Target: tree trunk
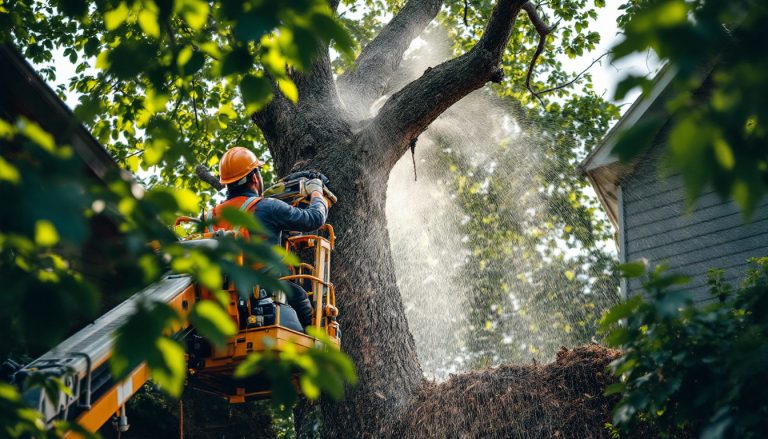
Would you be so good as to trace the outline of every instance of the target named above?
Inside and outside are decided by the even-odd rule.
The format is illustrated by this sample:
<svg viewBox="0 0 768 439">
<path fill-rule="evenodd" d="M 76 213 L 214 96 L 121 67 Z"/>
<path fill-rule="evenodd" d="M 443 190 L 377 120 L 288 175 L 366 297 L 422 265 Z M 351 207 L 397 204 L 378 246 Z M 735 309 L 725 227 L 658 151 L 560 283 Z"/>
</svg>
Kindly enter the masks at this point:
<svg viewBox="0 0 768 439">
<path fill-rule="evenodd" d="M 275 99 L 252 118 L 264 133 L 279 176 L 298 170 L 315 169 L 328 176 L 339 201 L 331 210 L 329 221 L 335 229 L 337 238 L 332 267 L 332 279 L 336 287 L 342 335 L 342 349 L 354 360 L 360 383 L 349 389 L 345 399 L 339 402 L 322 401 L 323 437 L 382 437 L 404 434 L 397 426 L 419 407 L 418 395 L 423 393 L 425 383 L 397 284 L 385 217 L 386 189 L 390 172 L 397 161 L 429 124 L 451 105 L 489 81 L 500 79 L 498 66 L 517 16 L 526 3 L 519 0 L 499 0 L 483 36 L 474 48 L 465 54 L 434 67 L 390 97 L 376 115 L 368 114 L 371 103 L 383 93 L 409 44 L 437 14 L 442 2 L 438 0 L 411 0 L 401 11 L 362 52 L 353 69 L 336 80 L 332 77 L 327 47 L 320 51 L 311 71 L 292 75 L 299 89 L 300 100 L 295 106 L 287 101 L 275 86 Z M 526 9 L 533 21 L 540 24 L 531 7 Z M 460 431 L 445 431 L 446 436 L 462 435 Z M 467 401 L 457 400 L 452 404 L 463 405 Z M 598 425 L 607 420 L 597 419 Z"/>
<path fill-rule="evenodd" d="M 311 109 L 299 103 L 296 120 L 270 145 L 276 168 L 280 174 L 303 169 L 316 169 L 328 176 L 339 201 L 331 210 L 329 221 L 336 231 L 337 239 L 332 264 L 332 279 L 336 287 L 343 349 L 354 361 L 361 382 L 348 390 L 346 400 L 339 402 L 322 401 L 323 433 L 326 437 L 364 437 L 376 435 L 391 414 L 395 413 L 417 389 L 423 378 L 417 357 L 415 344 L 409 329 L 396 280 L 385 215 L 387 181 L 392 166 L 376 166 L 370 138 L 352 134 L 349 123 L 339 119 L 339 113 L 328 112 L 322 105 Z M 307 154 L 297 155 L 295 149 L 305 150 Z M 287 145 L 302 145 L 293 148 Z M 328 130 L 329 125 L 337 128 Z"/>
</svg>

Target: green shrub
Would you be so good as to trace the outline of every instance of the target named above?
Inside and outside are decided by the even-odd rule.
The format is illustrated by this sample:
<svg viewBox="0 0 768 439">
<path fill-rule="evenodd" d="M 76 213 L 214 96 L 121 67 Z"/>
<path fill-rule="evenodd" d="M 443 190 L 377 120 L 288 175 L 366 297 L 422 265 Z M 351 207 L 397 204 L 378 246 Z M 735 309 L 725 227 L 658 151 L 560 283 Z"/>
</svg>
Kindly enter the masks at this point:
<svg viewBox="0 0 768 439">
<path fill-rule="evenodd" d="M 649 422 L 663 436 L 693 435 L 704 438 L 737 437 L 742 438 L 763 437 L 768 431 L 768 282 L 768 257 L 752 259 L 750 269 L 741 286 L 736 288 L 722 281 L 723 270 L 711 270 L 709 284 L 712 301 L 695 305 L 679 287 L 689 280 L 682 276 L 666 273 L 663 266 L 647 272 L 643 263 L 632 263 L 619 267 L 626 277 L 641 278 L 646 295 L 633 297 L 613 308 L 603 316 L 601 323 L 608 344 L 623 350 L 624 354 L 610 365 L 612 371 L 621 381 L 606 389 L 606 394 L 621 393 L 622 398 L 614 410 L 613 424 L 624 432 L 629 431 L 642 422 Z"/>
</svg>

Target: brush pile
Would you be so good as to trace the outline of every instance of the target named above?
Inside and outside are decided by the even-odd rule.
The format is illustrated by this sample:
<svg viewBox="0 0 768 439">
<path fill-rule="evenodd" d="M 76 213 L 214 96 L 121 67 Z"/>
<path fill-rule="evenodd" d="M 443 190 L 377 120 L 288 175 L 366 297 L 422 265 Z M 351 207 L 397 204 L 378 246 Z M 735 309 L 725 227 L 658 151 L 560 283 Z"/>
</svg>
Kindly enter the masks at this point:
<svg viewBox="0 0 768 439">
<path fill-rule="evenodd" d="M 606 369 L 609 363 L 619 356 L 619 351 L 593 344 L 569 350 L 563 347 L 557 354 L 556 361 L 549 364 L 507 365 L 455 375 L 445 382 L 439 383 L 428 382 L 404 409 L 397 424 L 383 434 L 390 437 L 419 438 L 588 438 L 610 437 L 605 424 L 610 422 L 612 409 L 618 400 L 618 396 L 603 396 L 604 389 L 615 380 Z"/>
</svg>

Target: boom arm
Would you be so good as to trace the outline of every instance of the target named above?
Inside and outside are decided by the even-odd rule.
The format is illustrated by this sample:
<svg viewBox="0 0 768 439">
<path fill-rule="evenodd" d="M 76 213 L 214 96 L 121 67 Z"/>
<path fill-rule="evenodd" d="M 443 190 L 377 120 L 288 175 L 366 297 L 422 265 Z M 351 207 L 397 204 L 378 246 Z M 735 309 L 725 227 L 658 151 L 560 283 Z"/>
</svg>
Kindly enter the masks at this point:
<svg viewBox="0 0 768 439">
<path fill-rule="evenodd" d="M 73 420 L 89 431 L 96 431 L 114 415 L 120 415 L 125 402 L 149 379 L 149 371 L 144 363 L 139 366 L 120 382 L 115 382 L 110 372 L 108 361 L 112 354 L 114 331 L 123 324 L 140 302 L 145 301 L 166 303 L 178 311 L 183 312 L 191 308 L 196 299 L 195 288 L 189 276 L 170 274 L 136 294 L 19 371 L 16 376 L 22 379 L 31 373 L 41 373 L 59 377 L 72 395 L 60 391 L 57 406 L 52 402 L 41 388 L 35 388 L 24 393 L 27 404 L 41 412 L 48 427 L 55 420 Z M 123 415 L 121 424 L 126 421 Z"/>
<path fill-rule="evenodd" d="M 56 420 L 72 421 L 89 431 L 95 432 L 113 416 L 118 418 L 117 428 L 122 432 L 128 429 L 124 404 L 151 378 L 146 364 L 142 363 L 119 383 L 112 377 L 108 362 L 113 352 L 113 334 L 143 301 L 167 303 L 181 314 L 186 314 L 196 302 L 211 295 L 205 288 L 197 288 L 188 276 L 170 274 L 130 298 L 19 371 L 15 377 L 19 383 L 32 374 L 43 374 L 60 378 L 68 391 L 59 391 L 56 405 L 40 387 L 23 392 L 27 404 L 41 412 L 48 427 Z M 242 298 L 232 284 L 227 287 L 231 295 L 230 314 L 235 322 L 241 322 L 239 301 L 254 319 L 227 343 L 227 348 L 188 353 L 196 371 L 196 379 L 189 384 L 203 391 L 226 397 L 231 402 L 242 402 L 247 397 L 268 397 L 271 393 L 261 376 L 239 381 L 232 378 L 234 367 L 251 352 L 273 348 L 278 354 L 284 344 L 292 344 L 304 350 L 316 345 L 318 340 L 297 328 L 283 327 L 281 317 L 286 295 L 279 292 L 274 298 Z M 338 349 L 340 336 L 334 290 L 330 278 L 330 256 L 335 240 L 332 226 L 326 225 L 313 233 L 295 234 L 286 239 L 285 249 L 296 254 L 304 254 L 308 259 L 282 279 L 299 283 L 308 282 L 312 285 L 310 295 L 314 303 L 313 327 L 322 328 Z M 305 184 L 310 178 L 325 177 L 314 173 L 298 173 L 280 181 L 265 192 L 265 196 L 281 199 L 295 206 L 309 203 Z M 181 243 L 188 247 L 216 245 L 217 241 L 200 234 L 193 234 Z M 263 300 L 268 309 L 270 303 L 275 304 L 274 322 L 265 324 L 264 309 L 258 308 Z M 193 329 L 186 322 L 183 327 L 174 329 L 177 336 L 187 336 Z M 336 202 L 336 196 L 325 185 L 324 196 L 332 204 Z M 266 347 L 264 337 L 276 339 L 276 347 Z M 198 222 L 196 218 L 182 217 L 176 222 Z M 230 232 L 217 231 L 215 238 Z M 261 311 L 262 324 L 255 314 Z"/>
</svg>

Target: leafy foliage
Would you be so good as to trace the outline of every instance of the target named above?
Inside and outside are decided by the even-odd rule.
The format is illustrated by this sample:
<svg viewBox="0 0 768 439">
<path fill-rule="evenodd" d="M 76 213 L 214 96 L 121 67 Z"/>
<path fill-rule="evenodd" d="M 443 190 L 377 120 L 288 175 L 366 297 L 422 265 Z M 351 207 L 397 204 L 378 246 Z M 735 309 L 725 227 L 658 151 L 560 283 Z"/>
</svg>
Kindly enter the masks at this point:
<svg viewBox="0 0 768 439">
<path fill-rule="evenodd" d="M 248 115 L 268 102 L 276 91 L 296 102 L 296 87 L 288 73 L 307 69 L 318 46 L 332 43 L 341 53 L 350 53 L 354 44 L 324 0 L 304 0 L 278 3 L 253 1 L 211 3 L 201 0 L 155 1 L 99 1 L 92 4 L 82 1 L 29 2 L 21 0 L 5 2 L 0 17 L 0 40 L 14 42 L 29 60 L 44 65 L 53 61 L 55 50 L 61 50 L 77 66 L 68 88 L 82 96 L 75 112 L 122 165 L 133 172 L 153 170 L 149 183 L 160 182 L 199 191 L 210 189 L 197 180 L 187 178 L 198 163 L 214 165 L 222 152 L 233 143 L 251 145 L 257 141 L 261 153 L 266 152 Z M 51 80 L 55 79 L 55 68 L 48 66 L 41 70 Z M 273 90 L 271 79 L 279 82 L 279 91 Z"/>
<path fill-rule="evenodd" d="M 75 113 L 124 168 L 140 175 L 150 189 L 139 198 L 140 186 L 115 176 L 106 189 L 78 177 L 74 161 L 60 179 L 80 191 L 70 215 L 48 211 L 18 218 L 21 241 L 3 248 L 11 261 L 23 249 L 37 260 L 72 249 L 66 267 L 56 268 L 54 262 L 37 262 L 31 273 L 64 273 L 75 282 L 68 288 L 56 287 L 62 304 L 38 349 L 45 349 L 73 328 L 72 319 L 87 320 L 99 313 L 99 291 L 128 292 L 157 278 L 166 269 L 166 256 L 172 269 L 190 274 L 206 285 L 215 287 L 225 271 L 240 285 L 269 282 L 269 277 L 237 267 L 232 255 L 241 250 L 254 260 L 274 262 L 274 251 L 263 246 L 248 247 L 226 242 L 220 253 L 180 249 L 156 218 L 167 223 L 182 208 L 208 202 L 214 193 L 193 177 L 192 167 L 200 163 L 213 167 L 222 151 L 234 143 L 252 146 L 260 154 L 267 153 L 262 139 L 247 116 L 278 92 L 295 102 L 297 97 L 292 73 L 308 67 L 316 44 L 332 44 L 342 55 L 333 61 L 339 71 L 350 65 L 354 43 L 333 16 L 324 0 L 302 0 L 286 2 L 207 2 L 199 0 L 77 1 L 36 2 L 21 0 L 0 2 L 0 40 L 14 42 L 49 80 L 56 80 L 55 53 L 60 52 L 76 65 L 76 76 L 58 93 L 73 92 L 81 97 Z M 600 37 L 589 27 L 603 1 L 568 0 L 549 4 L 553 21 L 562 20 L 537 68 L 533 86 L 540 89 L 572 79 L 555 56 L 562 53 L 574 58 L 592 49 Z M 178 389 L 178 348 L 167 332 L 179 319 L 157 304 L 147 304 L 132 318 L 152 324 L 138 325 L 132 320 L 118 336 L 122 347 L 114 368 L 124 373 L 147 353 L 131 346 L 131 340 L 152 340 L 153 369 L 169 375 L 165 389 Z M 531 248 L 544 241 L 550 247 L 563 233 L 591 246 L 608 232 L 592 218 L 594 207 L 583 205 L 583 180 L 570 179 L 570 172 L 548 175 L 563 179 L 545 186 L 552 191 L 552 203 L 573 206 L 564 217 L 555 215 L 545 224 L 549 236 L 521 239 Z M 519 20 L 502 66 L 506 79 L 496 90 L 523 105 L 537 105 L 521 84 L 538 37 L 526 20 Z M 449 1 L 438 21 L 451 29 L 455 51 L 464 52 L 477 38 L 493 7 L 489 1 Z M 562 112 L 587 127 L 594 118 L 602 129 L 616 111 L 595 96 L 567 103 L 569 88 L 552 91 L 543 125 L 550 123 Z M 403 5 L 398 1 L 343 2 L 352 12 L 358 7 L 363 18 L 340 18 L 360 44 L 370 40 L 385 19 Z M 29 198 L 28 178 L 38 178 L 49 191 L 48 171 L 23 169 L 5 150 L 0 161 L 0 180 L 24 206 Z M 594 135 L 565 131 L 556 140 L 544 135 L 550 160 L 562 153 L 575 160 L 575 150 Z M 193 310 L 192 318 L 215 341 L 228 332 L 209 303 L 204 310 Z M 576 261 L 557 261 L 565 286 L 578 298 L 587 281 Z M 14 334 L 43 327 L 25 321 L 37 315 L 13 301 L 7 310 L 17 318 L 4 321 Z M 589 269 L 609 291 L 613 281 L 603 271 L 606 259 L 594 252 L 587 258 L 596 263 Z M 16 301 L 29 300 L 33 277 L 14 268 L 9 278 L 24 280 Z M 110 240 L 96 239 L 88 226 L 103 219 L 115 231 Z M 319 389 L 335 393 L 338 385 L 310 379 L 304 385 L 310 393 Z M 486 302 L 478 313 L 480 325 L 500 315 Z M 94 265 L 82 258 L 89 254 L 106 266 L 97 273 L 84 273 Z M 321 372 L 326 357 L 317 356 L 314 369 L 295 364 L 300 370 Z M 330 358 L 340 371 L 330 375 L 351 380 L 347 367 Z M 545 258 L 532 258 L 536 271 L 546 272 Z M 160 256 L 144 245 L 153 240 L 160 241 Z M 510 258 L 501 248 L 493 263 L 500 264 Z M 507 233 L 495 228 L 487 243 Z M 589 89 L 588 74 L 575 83 Z M 273 359 L 260 359 L 269 373 Z M 539 295 L 540 300 L 551 300 L 552 290 Z M 48 141 L 33 130 L 28 136 Z M 77 297 L 84 292 L 91 292 L 91 299 Z M 80 229 L 78 240 L 67 235 Z M 472 262 L 487 264 L 485 256 Z M 193 193 L 203 194 L 200 200 L 189 196 Z M 466 6 L 467 20 L 460 19 Z M 274 88 L 267 79 L 278 80 Z"/>
<path fill-rule="evenodd" d="M 768 428 L 768 396 L 764 387 L 755 384 L 768 381 L 768 349 L 765 344 L 768 328 L 768 258 L 751 259 L 753 266 L 740 288 L 721 282 L 722 271 L 712 269 L 709 282 L 712 301 L 702 305 L 694 305 L 680 289 L 688 280 L 684 277 L 666 273 L 662 267 L 644 274 L 643 263 L 631 263 L 621 268 L 628 277 L 641 278 L 648 297 L 636 296 L 616 306 L 602 318 L 601 327 L 608 333 L 607 342 L 625 353 L 611 365 L 612 371 L 621 381 L 608 388 L 607 393 L 622 393 L 622 398 L 614 412 L 614 425 L 626 431 L 642 421 L 650 421 L 665 436 L 676 437 L 688 431 L 704 438 L 741 437 L 761 437 Z"/>
<path fill-rule="evenodd" d="M 357 376 L 353 365 L 348 357 L 335 348 L 331 341 L 322 331 L 315 328 L 308 328 L 308 333 L 319 340 L 319 343 L 304 354 L 297 353 L 295 344 L 287 344 L 278 355 L 274 350 L 269 350 L 264 353 L 252 353 L 238 367 L 235 372 L 235 377 L 243 377 L 258 373 L 265 373 L 269 377 L 273 394 L 272 403 L 274 407 L 281 410 L 290 409 L 296 401 L 297 396 L 293 375 L 300 371 L 299 385 L 304 396 L 311 400 L 317 400 L 322 392 L 337 400 L 343 397 L 345 383 L 356 384 Z"/>
<path fill-rule="evenodd" d="M 64 421 L 55 421 L 52 429 L 46 429 L 40 413 L 27 405 L 16 387 L 4 382 L 0 382 L 0 433 L 5 437 L 16 437 L 55 438 L 61 437 L 68 432 L 74 432 L 86 439 L 95 438 L 93 434 L 77 426 Z M 46 380 L 45 386 L 57 386 L 54 380 Z"/>
<path fill-rule="evenodd" d="M 274 284 L 284 257 L 262 242 L 244 244 L 225 239 L 217 251 L 187 250 L 175 244 L 176 239 L 158 220 L 168 224 L 179 211 L 198 212 L 200 199 L 191 192 L 206 189 L 195 179 L 187 178 L 197 163 L 215 164 L 220 153 L 233 142 L 252 143 L 259 138 L 246 116 L 271 100 L 274 91 L 267 77 L 278 81 L 279 92 L 295 102 L 298 95 L 289 73 L 307 68 L 318 45 L 332 42 L 341 53 L 349 53 L 353 44 L 324 1 L 314 0 L 278 4 L 258 2 L 150 1 L 97 2 L 65 1 L 45 3 L 20 1 L 0 2 L 0 41 L 16 43 L 30 60 L 42 65 L 53 61 L 56 48 L 78 66 L 69 89 L 82 95 L 75 113 L 121 164 L 133 172 L 154 173 L 145 181 L 154 188 L 147 191 L 117 175 L 109 178 L 107 188 L 81 175 L 81 163 L 69 148 L 56 146 L 52 137 L 30 121 L 0 121 L 3 146 L 0 173 L 3 198 L 21 213 L 2 217 L 2 272 L 10 287 L 3 297 L 6 333 L 19 334 L 19 338 L 6 337 L 1 356 L 17 353 L 39 354 L 104 309 L 100 293 L 108 291 L 107 302 L 118 303 L 126 293 L 157 279 L 168 266 L 178 273 L 188 273 L 208 288 L 219 289 L 225 271 L 239 285 Z M 142 303 L 117 334 L 111 368 L 118 379 L 146 360 L 156 382 L 173 395 L 180 394 L 186 373 L 182 345 L 169 336 L 184 318 L 164 304 Z M 201 333 L 217 344 L 232 334 L 234 328 L 217 303 L 203 302 L 194 308 L 189 317 Z M 274 269 L 268 274 L 243 268 L 234 261 L 243 252 L 247 264 L 257 262 Z M 41 71 L 50 80 L 55 80 L 55 68 L 44 66 Z M 103 223 L 113 232 L 107 239 L 99 228 Z M 144 243 L 156 241 L 159 255 Z M 36 200 L 53 200 L 45 206 Z"/>
<path fill-rule="evenodd" d="M 594 50 L 600 41 L 600 34 L 592 27 L 600 9 L 606 5 L 602 1 L 569 0 L 547 3 L 536 8 L 550 24 L 557 24 L 556 28 L 547 38 L 544 53 L 539 57 L 531 82 L 531 88 L 536 91 L 551 90 L 541 96 L 545 106 L 559 99 L 567 99 L 574 94 L 578 94 L 578 85 L 589 91 L 592 87 L 590 74 L 577 78 L 567 70 L 562 61 L 563 56 L 572 59 L 588 54 Z M 539 37 L 529 20 L 521 15 L 517 21 L 501 66 L 504 78 L 499 88 L 502 94 L 514 97 L 520 104 L 533 107 L 540 104 L 525 86 L 528 67 L 538 44 Z M 477 41 L 490 17 L 494 2 L 476 0 L 467 2 L 461 1 L 450 1 L 439 19 L 450 31 L 457 52 L 464 52 Z M 559 87 L 573 80 L 568 87 Z M 467 15 L 464 21 L 465 6 Z"/>
<path fill-rule="evenodd" d="M 70 147 L 56 145 L 52 137 L 33 122 L 21 118 L 16 124 L 1 120 L 2 135 L 0 149 L 5 176 L 0 183 L 0 196 L 20 207 L 15 215 L 3 215 L 0 239 L 1 269 L 8 288 L 3 297 L 3 323 L 8 333 L 19 337 L 7 337 L 0 356 L 24 353 L 37 356 L 101 310 L 101 292 L 112 292 L 113 300 L 120 291 L 131 292 L 155 280 L 170 267 L 178 273 L 186 273 L 208 288 L 220 290 L 224 272 L 240 285 L 277 285 L 276 276 L 284 272 L 283 253 L 277 252 L 262 238 L 243 243 L 232 238 L 222 240 L 215 250 L 191 250 L 180 246 L 175 235 L 159 219 L 170 219 L 178 212 L 197 210 L 197 197 L 186 189 L 173 190 L 160 186 L 145 191 L 136 183 L 119 175 L 108 176 L 104 183 L 82 172 L 82 163 Z M 182 392 L 186 371 L 183 345 L 170 336 L 177 330 L 186 318 L 163 303 L 142 302 L 116 334 L 115 349 L 110 364 L 115 380 L 124 377 L 144 361 L 149 368 L 154 381 L 170 394 L 178 396 Z M 219 302 L 203 301 L 191 309 L 190 320 L 211 342 L 220 344 L 236 331 Z M 8 418 L 8 433 L 14 437 L 46 428 L 37 411 L 18 408 L 20 397 L 16 389 L 3 393 L 2 416 Z M 319 369 L 346 359 L 348 368 L 353 367 L 342 353 L 336 355 L 344 359 L 321 357 L 315 363 Z M 59 436 L 76 426 L 58 422 L 48 434 Z M 232 217 L 232 224 L 247 226 L 253 219 Z M 28 384 L 41 386 L 48 392 L 48 381 L 35 378 Z M 247 269 L 257 262 L 272 269 L 267 272 Z M 235 262 L 240 255 L 245 259 L 244 267 Z M 295 359 L 302 359 L 305 354 L 294 354 Z M 51 200 L 45 204 L 37 202 L 42 199 Z"/>
<path fill-rule="evenodd" d="M 246 437 L 256 439 L 294 438 L 291 420 L 274 410 L 268 401 L 253 401 L 232 405 L 222 398 L 187 388 L 179 399 L 170 397 L 150 382 L 126 404 L 131 426 L 129 431 L 121 434 L 121 438 L 178 437 L 182 428 L 185 436 L 203 439 L 219 439 L 223 437 Z M 117 436 L 111 426 L 105 425 L 100 432 L 105 439 Z M 291 429 L 285 428 L 287 423 Z"/>
<path fill-rule="evenodd" d="M 611 238 L 611 228 L 599 207 L 584 191 L 588 183 L 572 171 L 580 158 L 595 146 L 611 121 L 618 116 L 618 109 L 593 92 L 589 72 L 578 79 L 568 72 L 562 62 L 563 55 L 573 58 L 591 53 L 601 39 L 592 24 L 604 2 L 550 2 L 540 10 L 549 23 L 557 23 L 536 66 L 531 85 L 534 90 L 555 89 L 541 96 L 543 107 L 524 86 L 526 73 L 539 38 L 527 19 L 520 17 L 501 66 L 504 80 L 495 90 L 510 106 L 510 111 L 522 132 L 508 141 L 523 145 L 529 153 L 522 164 L 514 149 L 502 143 L 484 160 L 460 156 L 451 145 L 442 145 L 453 152 L 448 160 L 452 184 L 462 209 L 469 220 L 463 226 L 471 256 L 463 269 L 466 277 L 473 280 L 470 287 L 471 320 L 474 330 L 470 347 L 473 365 L 493 364 L 502 361 L 528 361 L 531 357 L 546 358 L 564 343 L 586 343 L 595 334 L 600 313 L 615 302 L 618 280 L 610 274 L 613 256 L 603 243 Z M 464 2 L 450 2 L 448 12 L 440 18 L 450 26 L 456 52 L 466 51 L 476 40 L 491 12 L 489 2 L 469 2 L 466 25 L 463 19 Z M 562 303 L 555 312 L 544 312 L 553 303 Z M 557 88 L 572 80 L 576 80 L 567 87 Z M 565 248 L 575 257 L 563 255 Z M 532 174 L 523 169 L 535 167 Z"/>
<path fill-rule="evenodd" d="M 693 202 L 709 184 L 723 196 L 730 195 L 738 202 L 746 216 L 752 213 L 768 189 L 768 158 L 766 122 L 768 118 L 768 106 L 763 98 L 768 92 L 764 76 L 768 71 L 767 38 L 762 26 L 768 18 L 768 4 L 758 0 L 634 0 L 624 4 L 625 13 L 618 19 L 625 29 L 625 39 L 612 50 L 616 59 L 652 49 L 663 61 L 668 62 L 675 73 L 666 110 L 671 120 L 668 136 L 668 167 L 682 173 L 686 184 L 689 204 Z M 631 127 L 615 147 L 625 161 L 643 152 L 651 142 L 641 140 L 655 134 L 663 120 L 657 120 L 652 123 Z M 617 88 L 618 99 L 633 87 L 642 86 L 646 92 L 654 85 L 648 78 L 629 76 Z"/>
</svg>

